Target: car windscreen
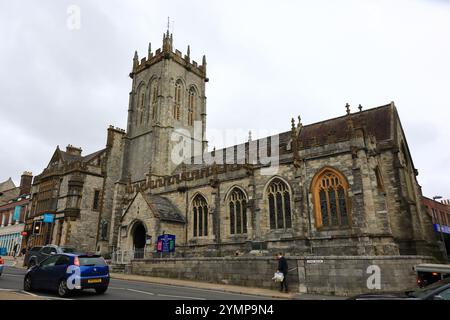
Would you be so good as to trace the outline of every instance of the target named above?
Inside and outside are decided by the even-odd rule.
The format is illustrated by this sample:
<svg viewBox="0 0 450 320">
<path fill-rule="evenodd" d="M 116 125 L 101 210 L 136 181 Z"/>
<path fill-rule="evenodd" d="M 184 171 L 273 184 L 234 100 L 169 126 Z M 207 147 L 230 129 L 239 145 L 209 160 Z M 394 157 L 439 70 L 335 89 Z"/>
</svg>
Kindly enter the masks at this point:
<svg viewBox="0 0 450 320">
<path fill-rule="evenodd" d="M 38 251 L 43 247 L 39 246 L 35 246 L 37 247 L 33 247 L 29 250 L 32 251 Z"/>
<path fill-rule="evenodd" d="M 80 264 L 80 266 L 107 266 L 106 262 L 105 261 L 102 257 L 98 256 L 80 256 L 78 257 Z"/>
<path fill-rule="evenodd" d="M 449 283 L 449 281 L 450 280 L 446 279 L 434 283 L 430 285 L 416 291 L 409 293 L 409 295 L 413 297 L 420 298 L 424 297 L 428 295 L 433 291 L 442 286 Z"/>
<path fill-rule="evenodd" d="M 61 247 L 61 251 L 65 253 L 75 253 L 76 251 L 76 249 L 72 247 Z"/>
</svg>

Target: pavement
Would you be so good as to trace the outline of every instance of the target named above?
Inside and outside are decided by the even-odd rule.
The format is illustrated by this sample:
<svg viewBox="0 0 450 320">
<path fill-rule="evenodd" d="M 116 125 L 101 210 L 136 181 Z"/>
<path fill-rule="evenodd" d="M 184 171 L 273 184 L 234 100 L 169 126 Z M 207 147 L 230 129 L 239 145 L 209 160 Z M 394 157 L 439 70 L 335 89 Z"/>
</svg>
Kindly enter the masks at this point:
<svg viewBox="0 0 450 320">
<path fill-rule="evenodd" d="M 92 295 L 86 295 L 77 296 L 77 298 L 118 299 L 141 299 L 145 298 L 160 299 L 189 299 L 194 300 L 215 299 L 219 300 L 224 299 L 232 300 L 237 299 L 243 300 L 256 299 L 308 300 L 340 300 L 346 297 L 342 297 L 319 295 L 303 294 L 296 292 L 286 293 L 282 293 L 276 290 L 214 283 L 155 277 L 118 273 L 110 273 L 111 281 L 108 293 L 102 296 Z M 0 300 L 19 298 L 33 299 L 43 299 L 52 298 L 52 296 L 46 295 L 32 296 L 28 293 L 22 291 L 22 283 L 26 268 L 22 266 L 23 262 L 22 257 L 15 258 L 11 257 L 3 257 L 5 261 L 5 270 L 2 278 L 8 278 L 8 281 L 0 281 Z M 6 284 L 4 290 L 2 284 Z M 16 290 L 15 292 L 6 290 Z"/>
</svg>

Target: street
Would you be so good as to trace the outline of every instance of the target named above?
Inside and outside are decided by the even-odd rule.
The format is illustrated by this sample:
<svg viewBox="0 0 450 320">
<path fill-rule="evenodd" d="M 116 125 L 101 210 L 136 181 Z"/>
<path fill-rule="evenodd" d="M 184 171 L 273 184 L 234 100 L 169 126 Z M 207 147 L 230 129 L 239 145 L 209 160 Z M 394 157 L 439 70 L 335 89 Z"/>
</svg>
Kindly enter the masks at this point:
<svg viewBox="0 0 450 320">
<path fill-rule="evenodd" d="M 67 299 L 84 300 L 200 300 L 261 300 L 268 299 L 260 296 L 236 294 L 211 290 L 169 285 L 156 284 L 137 281 L 129 281 L 125 280 L 111 279 L 108 291 L 102 295 L 96 295 L 94 291 L 89 290 L 76 293 Z M 0 291 L 11 291 L 44 299 L 57 300 L 61 300 L 55 292 L 34 291 L 26 294 L 23 290 L 23 280 L 26 270 L 13 267 L 6 267 L 2 276 L 0 276 Z"/>
</svg>

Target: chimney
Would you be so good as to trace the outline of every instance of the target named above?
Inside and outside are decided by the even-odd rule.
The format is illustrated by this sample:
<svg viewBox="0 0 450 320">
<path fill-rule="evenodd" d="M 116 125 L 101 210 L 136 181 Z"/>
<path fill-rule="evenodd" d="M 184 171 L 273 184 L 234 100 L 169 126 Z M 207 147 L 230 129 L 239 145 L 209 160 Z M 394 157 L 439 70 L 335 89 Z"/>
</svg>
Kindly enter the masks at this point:
<svg viewBox="0 0 450 320">
<path fill-rule="evenodd" d="M 22 175 L 21 177 L 20 186 L 20 195 L 29 194 L 31 191 L 31 186 L 33 177 L 32 172 L 25 171 Z"/>
<path fill-rule="evenodd" d="M 83 149 L 75 147 L 70 144 L 66 147 L 66 152 L 69 154 L 79 156 L 81 156 L 82 150 Z"/>
</svg>

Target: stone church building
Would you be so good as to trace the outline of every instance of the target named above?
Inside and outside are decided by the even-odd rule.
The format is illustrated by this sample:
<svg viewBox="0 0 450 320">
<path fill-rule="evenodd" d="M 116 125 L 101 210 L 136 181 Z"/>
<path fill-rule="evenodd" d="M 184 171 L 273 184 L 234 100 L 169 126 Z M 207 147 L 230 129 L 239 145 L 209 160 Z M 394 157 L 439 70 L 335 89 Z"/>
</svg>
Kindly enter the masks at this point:
<svg viewBox="0 0 450 320">
<path fill-rule="evenodd" d="M 27 223 L 31 245 L 50 243 L 72 245 L 100 252 L 107 257 L 127 256 L 128 272 L 254 286 L 271 287 L 274 267 L 273 254 L 280 251 L 285 252 L 290 265 L 296 270 L 289 275 L 291 287 L 298 285 L 299 291 L 344 294 L 364 292 L 366 267 L 374 265 L 393 271 L 383 275 L 383 290 L 398 290 L 415 281 L 412 267 L 416 264 L 442 258 L 442 252 L 433 230 L 431 218 L 425 213 L 421 200 L 421 189 L 396 106 L 393 102 L 374 108 L 352 110 L 347 103 L 342 116 L 311 124 L 302 124 L 301 119 L 286 121 L 286 131 L 263 139 L 252 140 L 220 150 L 209 150 L 206 135 L 207 110 L 206 101 L 207 65 L 205 55 L 200 64 L 191 59 L 189 46 L 185 55 L 173 48 L 173 37 L 168 31 L 163 36 L 163 45 L 153 53 L 150 45 L 147 56 L 141 59 L 135 54 L 131 73 L 132 85 L 129 97 L 127 130 L 109 127 L 106 148 L 82 157 L 80 149 L 69 146 L 66 151 L 56 150 L 48 166 L 34 181 L 32 213 Z M 157 236 L 169 233 L 176 236 L 175 251 L 169 259 L 156 253 Z M 45 226 L 47 232 L 34 234 L 32 229 L 48 211 L 55 214 L 55 223 Z"/>
<path fill-rule="evenodd" d="M 154 53 L 149 46 L 148 56 L 140 60 L 135 52 L 131 74 L 132 88 L 130 93 L 126 134 L 123 138 L 121 163 L 114 186 L 111 204 L 102 213 L 102 219 L 108 222 L 109 239 L 98 242 L 98 247 L 105 255 L 117 250 L 143 250 L 150 258 L 155 249 L 157 235 L 176 234 L 176 257 L 214 257 L 244 255 L 259 251 L 271 254 L 281 250 L 290 255 L 440 255 L 429 217 L 424 213 L 421 203 L 421 190 L 416 178 L 418 174 L 411 157 L 396 107 L 393 103 L 363 111 L 361 106 L 353 113 L 348 105 L 343 116 L 308 125 L 293 120 L 287 131 L 265 139 L 250 141 L 221 150 L 207 151 L 206 130 L 206 104 L 205 85 L 208 81 L 205 55 L 201 64 L 191 60 L 189 46 L 186 55 L 174 49 L 172 35 L 167 32 L 163 37 L 163 46 Z M 175 163 L 173 155 L 179 141 L 173 138 L 174 134 L 187 143 L 189 151 L 183 163 Z M 262 161 L 264 156 L 272 161 Z"/>
</svg>

